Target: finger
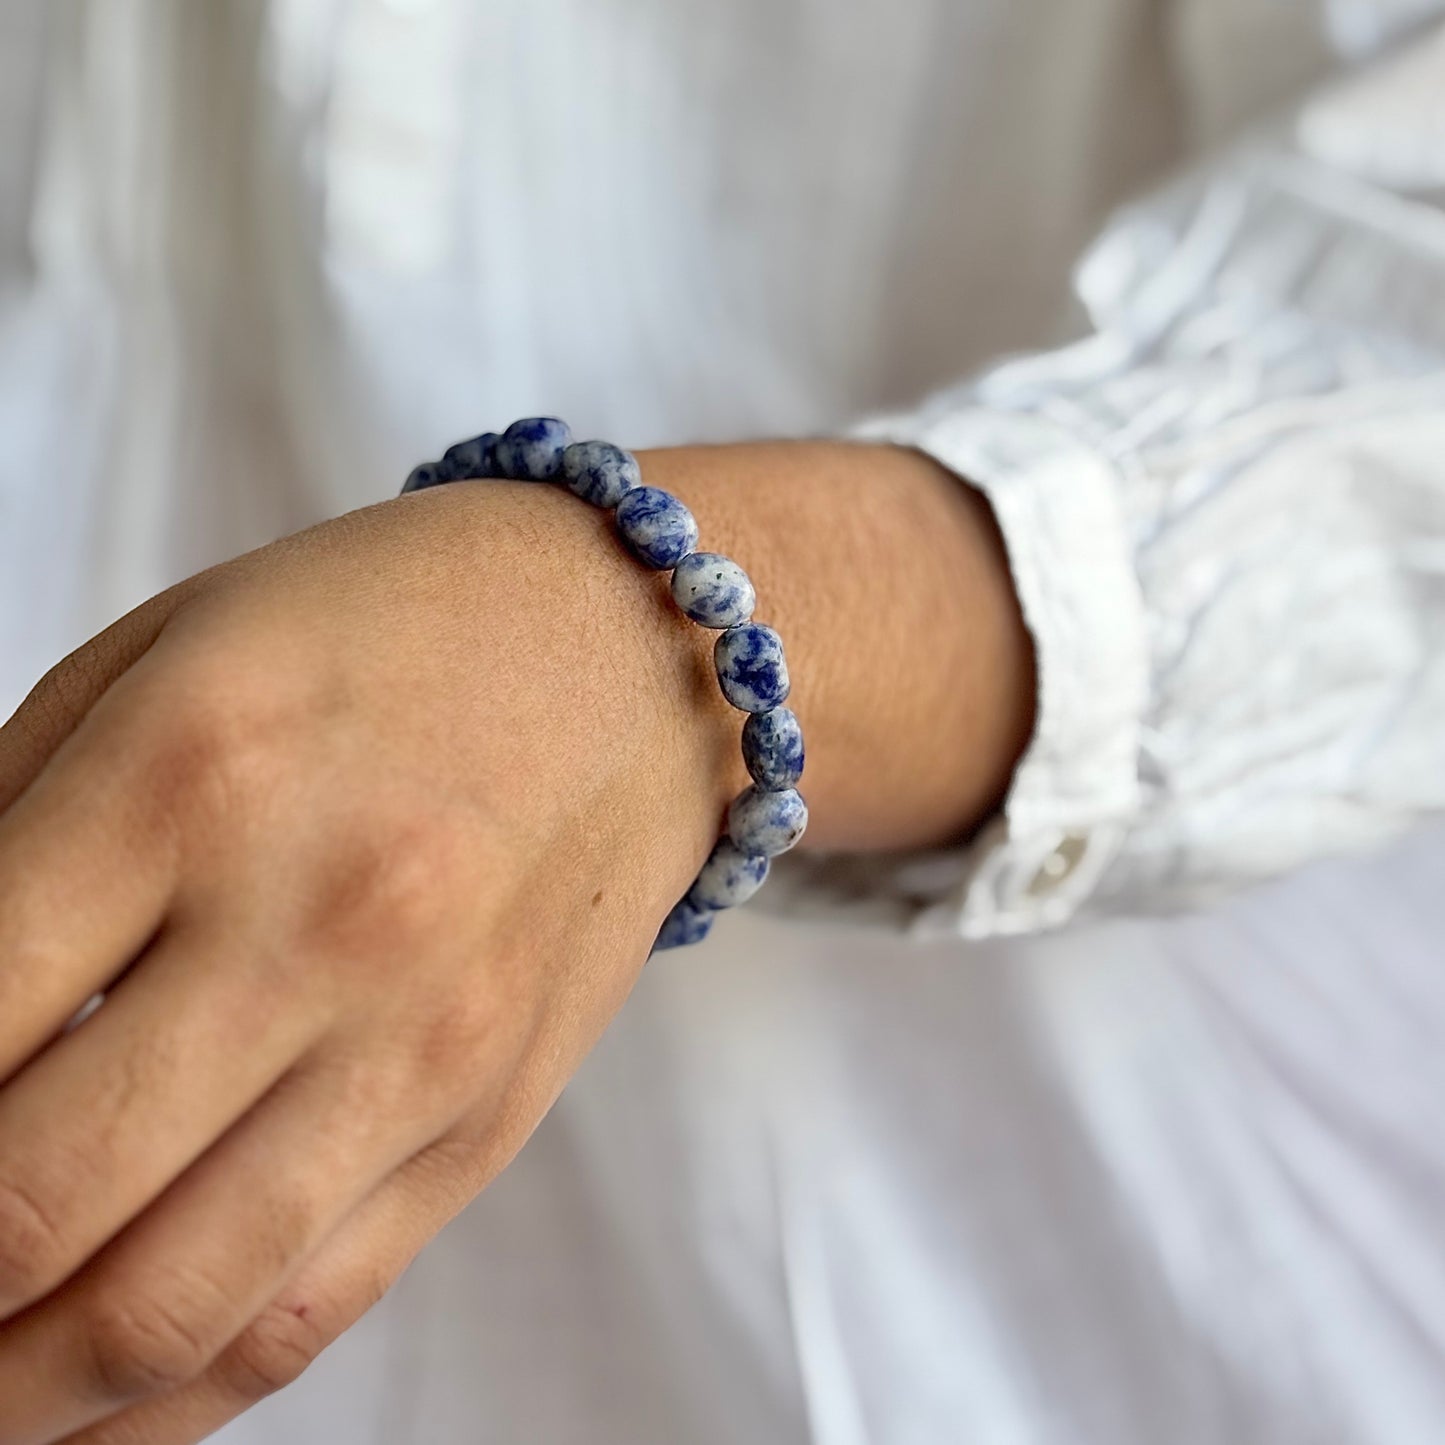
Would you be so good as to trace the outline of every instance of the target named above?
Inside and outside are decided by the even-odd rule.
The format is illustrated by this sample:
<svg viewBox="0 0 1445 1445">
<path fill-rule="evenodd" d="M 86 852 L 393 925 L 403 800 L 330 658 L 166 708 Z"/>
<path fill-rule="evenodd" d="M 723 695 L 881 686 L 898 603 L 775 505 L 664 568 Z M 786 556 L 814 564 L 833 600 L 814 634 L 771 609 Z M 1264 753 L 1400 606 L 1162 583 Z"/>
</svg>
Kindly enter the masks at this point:
<svg viewBox="0 0 1445 1445">
<path fill-rule="evenodd" d="M 39 1445 L 130 1405 L 200 1378 L 345 1216 L 420 1146 L 417 1121 L 397 1122 L 381 1081 L 349 1063 L 344 1074 L 320 1065 L 294 1072 L 96 1261 L 67 1286 L 0 1330 L 0 1437 L 10 1445 Z M 429 1121 L 421 1137 L 435 1137 L 439 1127 Z"/>
<path fill-rule="evenodd" d="M 320 1035 L 326 1025 L 281 968 L 259 967 L 255 945 L 218 930 L 183 927 L 165 934 L 90 1018 L 25 1067 L 0 1093 L 0 1319 L 52 1291 L 157 1196 L 255 1104 Z"/>
<path fill-rule="evenodd" d="M 192 584 L 188 582 L 156 597 L 127 614 L 53 667 L 31 690 L 13 716 L 0 729 L 0 814 L 19 796 L 112 684 L 148 650 Z"/>
<path fill-rule="evenodd" d="M 97 705 L 14 804 L 0 818 L 0 1080 L 9 1075 L 56 1034 L 89 997 L 108 985 L 133 960 L 159 926 L 174 885 L 178 862 L 174 829 L 153 783 L 155 745 L 142 746 L 126 704 L 136 671 Z"/>
<path fill-rule="evenodd" d="M 295 1381 L 316 1357 L 367 1312 L 397 1280 L 428 1240 L 471 1199 L 480 1186 L 469 1167 L 455 1162 L 445 1140 L 413 1157 L 355 1210 L 200 1379 L 172 1393 L 129 1408 L 64 1440 L 63 1445 L 194 1445 L 264 1398 Z"/>
</svg>

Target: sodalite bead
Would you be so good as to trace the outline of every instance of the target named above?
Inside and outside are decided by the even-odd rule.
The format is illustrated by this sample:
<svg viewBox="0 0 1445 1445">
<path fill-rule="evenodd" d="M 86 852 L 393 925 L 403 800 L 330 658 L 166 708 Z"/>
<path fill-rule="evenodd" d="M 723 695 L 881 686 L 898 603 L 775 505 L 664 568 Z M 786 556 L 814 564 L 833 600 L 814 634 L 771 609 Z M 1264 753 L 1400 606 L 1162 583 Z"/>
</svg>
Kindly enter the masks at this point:
<svg viewBox="0 0 1445 1445">
<path fill-rule="evenodd" d="M 490 478 L 494 475 L 496 447 L 500 439 L 497 433 L 488 432 L 451 446 L 443 455 L 441 467 L 449 481 Z"/>
<path fill-rule="evenodd" d="M 721 690 L 730 704 L 743 711 L 754 714 L 763 713 L 783 703 L 789 694 L 790 681 L 781 637 L 772 628 L 756 623 L 747 623 L 725 629 L 715 644 L 714 659 Z"/>
<path fill-rule="evenodd" d="M 652 951 L 656 952 L 678 947 L 696 944 L 706 937 L 711 928 L 716 915 L 712 912 L 698 907 L 684 898 L 673 908 L 664 921 L 654 942 Z"/>
<path fill-rule="evenodd" d="M 752 897 L 767 879 L 771 861 L 766 856 L 745 854 L 726 837 L 718 842 L 687 895 L 687 900 L 701 908 L 720 910 L 740 905 Z"/>
<path fill-rule="evenodd" d="M 443 483 L 448 479 L 439 463 L 423 463 L 414 468 L 406 480 L 402 489 L 402 495 L 424 489 Z"/>
<path fill-rule="evenodd" d="M 751 617 L 756 601 L 752 583 L 742 568 L 726 557 L 715 553 L 693 552 L 681 561 L 674 570 L 671 587 L 673 598 L 686 615 L 703 626 L 720 629 L 732 627 L 747 621 Z"/>
<path fill-rule="evenodd" d="M 615 512 L 619 532 L 635 555 L 647 565 L 659 569 L 672 569 L 694 550 L 699 538 L 698 525 L 687 507 L 668 492 L 655 487 L 639 486 L 629 491 L 622 499 Z"/>
<path fill-rule="evenodd" d="M 802 729 L 795 715 L 785 706 L 757 713 L 747 719 L 742 730 L 742 753 L 747 770 L 759 788 L 770 792 L 794 787 L 802 776 L 805 757 Z"/>
<path fill-rule="evenodd" d="M 793 788 L 770 792 L 752 786 L 739 794 L 730 807 L 728 817 L 728 836 L 743 853 L 773 857 L 793 847 L 805 831 L 807 820 L 807 808 L 800 794 Z"/>
<path fill-rule="evenodd" d="M 559 419 L 542 417 L 523 419 L 512 423 L 503 434 L 496 446 L 496 470 L 500 476 L 515 480 L 550 480 L 560 475 L 563 452 L 572 440 L 569 428 Z"/>
<path fill-rule="evenodd" d="M 626 494 L 639 485 L 641 480 L 639 464 L 631 454 L 607 442 L 594 440 L 573 443 L 563 452 L 561 477 L 568 489 L 593 505 L 604 508 L 615 508 Z"/>
</svg>

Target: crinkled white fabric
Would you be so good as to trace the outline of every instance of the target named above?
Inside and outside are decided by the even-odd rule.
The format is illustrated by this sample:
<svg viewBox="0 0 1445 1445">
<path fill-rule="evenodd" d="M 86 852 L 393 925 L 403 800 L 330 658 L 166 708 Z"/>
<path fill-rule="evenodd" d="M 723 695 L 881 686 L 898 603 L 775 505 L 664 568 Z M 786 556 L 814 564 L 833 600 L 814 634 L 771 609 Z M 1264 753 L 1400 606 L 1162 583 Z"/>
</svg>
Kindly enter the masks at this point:
<svg viewBox="0 0 1445 1445">
<path fill-rule="evenodd" d="M 955 934 L 1040 928 L 1095 900 L 1146 899 L 1150 859 L 1191 859 L 1188 885 L 1225 860 L 1205 829 L 1148 850 L 1207 789 L 1149 729 L 1156 709 L 1188 710 L 1154 616 L 1191 616 L 1141 532 L 1135 455 L 1175 481 L 1192 463 L 1163 444 L 1167 390 L 1154 394 L 1131 454 L 1122 401 L 1086 345 L 1011 369 L 907 423 L 994 491 L 1035 626 L 1100 639 L 1086 667 L 1046 666 L 1046 716 L 999 835 L 962 894 L 956 854 L 828 877 L 899 920 L 917 916 L 955 935 L 933 944 L 733 917 L 705 949 L 653 970 L 520 1161 L 305 1380 L 225 1433 L 232 1445 L 621 1445 L 1162 1445 L 1436 1445 L 1445 1435 L 1445 1297 L 1440 832 L 1363 862 L 1324 864 L 1198 917 L 1108 922 L 961 947 Z M 643 442 L 835 430 L 1002 355 L 1055 344 L 1069 266 L 1111 209 L 1158 174 L 1445 12 L 1431 0 L 849 0 L 807 8 L 765 0 L 233 0 L 0 0 L 0 684 L 12 699 L 61 650 L 177 575 L 327 512 L 387 495 L 416 457 L 485 420 L 555 408 L 592 432 Z M 1419 140 L 1431 52 L 1417 50 L 1408 84 L 1373 65 L 1345 90 L 1316 91 L 1258 184 L 1334 170 L 1326 195 L 1366 196 L 1389 263 L 1428 332 L 1440 285 L 1411 266 L 1439 154 Z M 1216 182 L 1205 176 L 1171 192 L 1083 284 L 1097 323 L 1155 347 L 1152 369 L 1247 401 L 1268 333 L 1206 308 L 1174 333 L 1142 325 L 1143 303 Z M 1255 271 L 1265 294 L 1356 300 L 1328 356 L 1374 369 L 1379 273 L 1324 247 L 1320 273 Z M 1251 736 L 1209 722 L 1235 694 L 1208 685 L 1215 666 L 1257 703 L 1276 694 L 1232 653 L 1262 655 L 1254 625 L 1199 653 L 1200 741 Z M 1402 373 L 1352 394 L 1392 435 L 1419 352 L 1400 350 Z M 1322 430 L 1368 455 L 1395 444 L 1331 403 Z M 1198 430 L 1232 467 L 1292 496 L 1295 484 L 1226 439 Z M 1372 630 L 1418 625 L 1368 575 L 1358 580 Z M 1290 797 L 1331 796 L 1334 761 L 1310 745 Z M 1206 342 L 1212 326 L 1249 364 L 1221 392 Z M 1328 206 L 1295 201 L 1304 232 L 1343 235 Z M 1266 410 L 1266 450 L 1302 458 L 1287 424 Z M 1371 774 L 1359 813 L 1408 813 Z M 1214 557 L 1218 535 L 1192 523 L 1178 534 Z M 54 65 L 42 91 L 35 47 L 48 27 Z M 1330 668 L 1300 679 L 1328 699 Z M 1142 758 L 1171 764 L 1162 789 Z"/>
<path fill-rule="evenodd" d="M 1445 806 L 1445 309 L 1445 213 L 1436 204 L 1445 131 L 1445 34 L 1362 80 L 1312 101 L 1283 133 L 1249 143 L 1118 219 L 1080 267 L 1077 287 L 1094 332 L 1065 350 L 1010 362 L 914 413 L 878 422 L 863 433 L 919 446 L 988 494 L 1003 531 L 1039 665 L 1039 724 L 1000 821 L 982 834 L 949 898 L 926 909 L 919 926 L 977 936 L 1054 924 L 1087 905 L 1132 911 L 1192 904 L 1322 855 L 1373 846 Z"/>
</svg>

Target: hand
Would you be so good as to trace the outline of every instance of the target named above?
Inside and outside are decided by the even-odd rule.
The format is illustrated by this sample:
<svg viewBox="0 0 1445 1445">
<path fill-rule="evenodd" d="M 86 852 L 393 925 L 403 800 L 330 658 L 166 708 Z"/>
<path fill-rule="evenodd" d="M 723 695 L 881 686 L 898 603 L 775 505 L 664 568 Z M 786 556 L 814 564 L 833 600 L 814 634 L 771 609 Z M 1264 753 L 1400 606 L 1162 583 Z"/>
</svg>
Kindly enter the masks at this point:
<svg viewBox="0 0 1445 1445">
<path fill-rule="evenodd" d="M 736 753 L 739 718 L 716 697 L 708 635 L 673 614 L 661 579 L 621 554 L 599 513 L 548 487 L 484 484 L 440 488 L 341 519 L 202 575 L 147 604 L 53 671 L 0 734 L 0 1232 L 0 1445 L 181 1445 L 198 1439 L 292 1377 L 381 1294 L 420 1247 L 515 1155 L 627 993 L 658 927 L 712 845 L 725 801 L 744 780 Z M 959 626 L 958 656 L 1015 690 L 1027 654 L 987 512 L 919 457 L 860 448 L 762 448 L 658 454 L 644 468 L 695 506 L 709 541 L 737 552 L 790 643 L 811 747 L 809 795 L 821 841 L 929 842 L 967 824 L 996 794 L 1028 727 L 1008 705 L 936 706 L 938 653 L 951 666 L 950 628 L 934 626 L 920 681 L 882 699 L 867 649 L 892 648 L 883 672 L 910 665 L 907 635 L 950 575 L 958 597 L 991 597 Z M 914 578 L 860 596 L 854 547 L 883 567 L 908 552 Z M 868 526 L 836 522 L 854 473 Z M 959 736 L 931 738 L 958 723 L 982 741 L 959 766 Z M 66 1033 L 76 1009 L 102 991 L 106 1002 Z M 824 554 L 800 562 L 800 539 Z"/>
</svg>

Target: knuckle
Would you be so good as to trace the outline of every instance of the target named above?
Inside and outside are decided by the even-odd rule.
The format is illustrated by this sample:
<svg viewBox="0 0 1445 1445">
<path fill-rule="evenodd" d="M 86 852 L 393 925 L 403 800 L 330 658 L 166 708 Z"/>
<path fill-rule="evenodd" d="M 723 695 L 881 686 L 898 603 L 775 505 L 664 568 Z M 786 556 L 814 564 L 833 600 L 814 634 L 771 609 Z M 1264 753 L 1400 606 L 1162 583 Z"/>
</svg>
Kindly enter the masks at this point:
<svg viewBox="0 0 1445 1445">
<path fill-rule="evenodd" d="M 408 1161 L 408 1176 L 427 1197 L 463 1201 L 473 1198 L 499 1170 L 499 1158 L 507 1154 L 508 1145 L 507 1122 L 487 1117 L 485 1121 L 462 1126 L 434 1141 Z"/>
<path fill-rule="evenodd" d="M 255 1401 L 275 1393 L 298 1379 L 329 1341 L 329 1337 L 308 1310 L 302 1307 L 292 1308 L 273 1303 L 265 1309 L 222 1355 L 215 1366 L 226 1388 L 243 1400 Z"/>
<path fill-rule="evenodd" d="M 468 1091 L 498 1069 L 501 1055 L 511 1053 L 503 1029 L 503 1013 L 479 988 L 477 997 L 453 999 L 449 1007 L 415 1023 L 410 1041 L 416 1059 L 429 1079 L 454 1081 Z"/>
<path fill-rule="evenodd" d="M 355 899 L 361 917 L 382 943 L 426 937 L 440 920 L 448 901 L 447 892 L 431 869 L 427 856 L 429 837 L 426 829 L 417 829 L 386 840 L 360 865 L 358 881 L 363 881 L 364 899 Z"/>
<path fill-rule="evenodd" d="M 354 1146 L 366 1150 L 385 1147 L 398 1125 L 419 1118 L 425 1120 L 429 1098 L 425 1097 L 413 1072 L 406 1067 L 410 1060 L 400 1052 L 355 1051 L 342 1052 L 328 1060 L 318 1060 L 312 1070 L 312 1083 L 326 1091 L 330 1107 L 350 1121 Z M 445 1098 L 443 1086 L 435 1092 Z M 307 1206 L 297 1206 L 297 1216 Z"/>
<path fill-rule="evenodd" d="M 127 1400 L 172 1390 L 197 1379 L 214 1360 L 224 1342 L 215 1338 L 215 1326 L 207 1321 L 208 1312 L 197 1291 L 188 1297 L 183 1289 L 172 1286 L 169 1290 L 104 1296 L 92 1306 L 87 1333 L 92 1378 L 102 1398 Z"/>
<path fill-rule="evenodd" d="M 180 702 L 161 733 L 153 761 L 155 795 L 168 810 L 201 811 L 207 814 L 232 812 L 238 802 L 251 797 L 264 782 L 270 759 L 259 735 L 247 725 L 244 702 L 231 703 L 226 696 L 203 693 Z"/>
<path fill-rule="evenodd" d="M 0 1176 L 0 1297 L 12 1304 L 27 1302 L 41 1295 L 63 1275 L 66 1251 L 64 1235 L 59 1223 L 33 1187 Z"/>
<path fill-rule="evenodd" d="M 396 1091 L 401 1085 L 400 1072 L 394 1061 L 377 1059 L 364 1062 L 354 1056 L 341 1058 L 324 1071 L 329 1075 L 326 1081 L 333 1107 L 350 1118 L 366 1124 L 382 1120 L 391 1116 L 396 1104 Z"/>
<path fill-rule="evenodd" d="M 445 936 L 456 927 L 458 905 L 466 896 L 466 881 L 475 865 L 477 847 L 465 835 L 465 827 L 445 809 L 414 808 L 400 817 L 394 814 L 368 819 L 335 862 L 318 898 L 310 929 L 325 952 L 390 959 L 397 953 Z"/>
</svg>

